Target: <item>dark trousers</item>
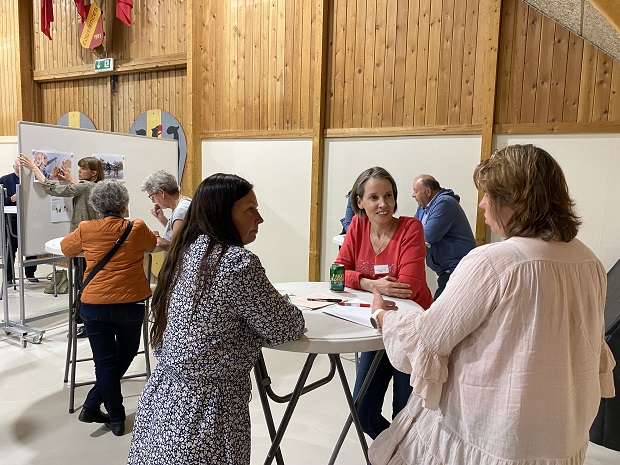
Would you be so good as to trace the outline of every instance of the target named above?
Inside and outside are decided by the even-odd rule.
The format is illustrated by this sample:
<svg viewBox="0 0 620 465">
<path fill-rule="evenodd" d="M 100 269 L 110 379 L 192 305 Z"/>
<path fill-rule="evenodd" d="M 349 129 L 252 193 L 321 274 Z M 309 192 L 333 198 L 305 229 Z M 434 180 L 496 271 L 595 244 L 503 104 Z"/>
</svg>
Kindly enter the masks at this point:
<svg viewBox="0 0 620 465">
<path fill-rule="evenodd" d="M 92 350 L 95 367 L 96 383 L 88 394 L 84 403 L 85 407 L 94 410 L 99 410 L 102 402 L 110 416 L 110 420 L 113 424 L 125 421 L 125 412 L 121 390 L 120 382 L 138 351 L 145 310 L 145 302 L 118 304 L 92 304 L 82 303 L 80 311 Z"/>
<path fill-rule="evenodd" d="M 5 215 L 5 220 L 11 222 L 9 231 L 6 232 L 10 243 L 10 248 L 6 262 L 7 264 L 7 281 L 12 283 L 15 275 L 14 270 L 14 265 L 15 257 L 18 245 L 17 230 L 17 222 L 16 215 Z M 34 278 L 37 267 L 35 264 L 34 266 L 25 266 L 25 274 L 26 278 Z M 29 256 L 25 259 L 34 259 L 38 256 Z M 15 235 L 11 234 L 12 231 Z"/>
<path fill-rule="evenodd" d="M 438 300 L 436 299 L 441 295 L 445 288 L 453 271 L 454 270 L 446 270 L 438 274 L 438 278 L 437 280 L 438 286 L 435 292 L 434 296 L 434 300 Z"/>
<path fill-rule="evenodd" d="M 411 394 L 410 376 L 395 369 L 391 364 L 386 354 L 384 354 L 366 393 L 361 403 L 358 407 L 358 414 L 363 431 L 374 440 L 381 432 L 389 427 L 390 423 L 382 414 L 382 408 L 390 380 L 393 380 L 392 419 L 404 408 Z M 362 352 L 359 362 L 353 396 L 355 400 L 359 392 L 377 352 Z"/>
</svg>

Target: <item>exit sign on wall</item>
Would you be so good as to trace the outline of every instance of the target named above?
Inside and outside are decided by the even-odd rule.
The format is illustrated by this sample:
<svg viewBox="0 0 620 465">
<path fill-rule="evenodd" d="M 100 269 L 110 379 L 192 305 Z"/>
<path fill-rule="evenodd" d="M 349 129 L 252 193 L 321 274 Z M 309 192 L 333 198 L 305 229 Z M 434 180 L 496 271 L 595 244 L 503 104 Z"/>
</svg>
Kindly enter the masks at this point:
<svg viewBox="0 0 620 465">
<path fill-rule="evenodd" d="M 112 58 L 106 58 L 104 59 L 99 59 L 95 60 L 94 67 L 94 71 L 97 72 L 103 72 L 112 71 L 114 67 L 114 59 Z"/>
</svg>

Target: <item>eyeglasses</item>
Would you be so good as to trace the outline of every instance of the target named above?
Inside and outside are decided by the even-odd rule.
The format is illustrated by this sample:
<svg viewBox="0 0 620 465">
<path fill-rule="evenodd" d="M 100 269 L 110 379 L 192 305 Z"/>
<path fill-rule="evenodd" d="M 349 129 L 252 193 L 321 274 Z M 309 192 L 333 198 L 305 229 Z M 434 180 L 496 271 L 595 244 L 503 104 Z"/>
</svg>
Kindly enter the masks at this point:
<svg viewBox="0 0 620 465">
<path fill-rule="evenodd" d="M 155 193 L 148 194 L 148 196 L 149 200 L 153 201 L 153 197 L 159 192 L 153 192 Z"/>
</svg>

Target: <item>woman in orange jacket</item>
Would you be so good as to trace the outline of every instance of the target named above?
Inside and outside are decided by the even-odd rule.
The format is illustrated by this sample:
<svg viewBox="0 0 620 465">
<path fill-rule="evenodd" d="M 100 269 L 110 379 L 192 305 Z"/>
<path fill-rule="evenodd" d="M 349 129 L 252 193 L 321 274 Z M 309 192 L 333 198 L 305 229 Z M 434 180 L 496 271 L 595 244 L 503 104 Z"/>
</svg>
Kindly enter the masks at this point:
<svg viewBox="0 0 620 465">
<path fill-rule="evenodd" d="M 95 367 L 96 383 L 87 396 L 78 420 L 89 423 L 105 423 L 117 437 L 124 434 L 125 413 L 121 391 L 120 381 L 138 351 L 141 330 L 145 309 L 145 301 L 152 293 L 143 269 L 144 254 L 154 250 L 157 238 L 141 219 L 137 219 L 122 246 L 84 289 L 81 298 L 81 313 L 92 350 Z M 68 257 L 74 257 L 83 251 L 86 262 L 85 278 L 114 245 L 128 226 L 128 221 L 124 219 L 129 199 L 127 190 L 123 184 L 112 181 L 101 181 L 90 192 L 90 202 L 101 218 L 83 222 L 61 242 L 62 253 Z M 100 409 L 102 403 L 109 414 L 102 413 Z"/>
</svg>

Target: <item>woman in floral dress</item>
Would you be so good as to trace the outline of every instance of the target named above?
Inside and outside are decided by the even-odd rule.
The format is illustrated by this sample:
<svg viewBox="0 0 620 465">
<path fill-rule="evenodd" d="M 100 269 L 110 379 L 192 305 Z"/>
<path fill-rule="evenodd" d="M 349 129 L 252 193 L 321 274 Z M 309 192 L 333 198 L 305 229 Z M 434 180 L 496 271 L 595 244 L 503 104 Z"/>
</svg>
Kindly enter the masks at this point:
<svg viewBox="0 0 620 465">
<path fill-rule="evenodd" d="M 259 224 L 263 222 L 251 184 L 238 176 L 226 174 L 214 174 L 203 181 L 198 188 L 181 230 L 173 242 L 161 272 L 151 309 L 151 342 L 159 362 L 140 396 L 127 464 L 250 464 L 250 429 L 249 406 L 251 391 L 250 372 L 263 344 L 275 345 L 298 339 L 305 329 L 301 311 L 284 299 L 268 280 L 258 257 L 243 247 L 255 240 Z"/>
</svg>

